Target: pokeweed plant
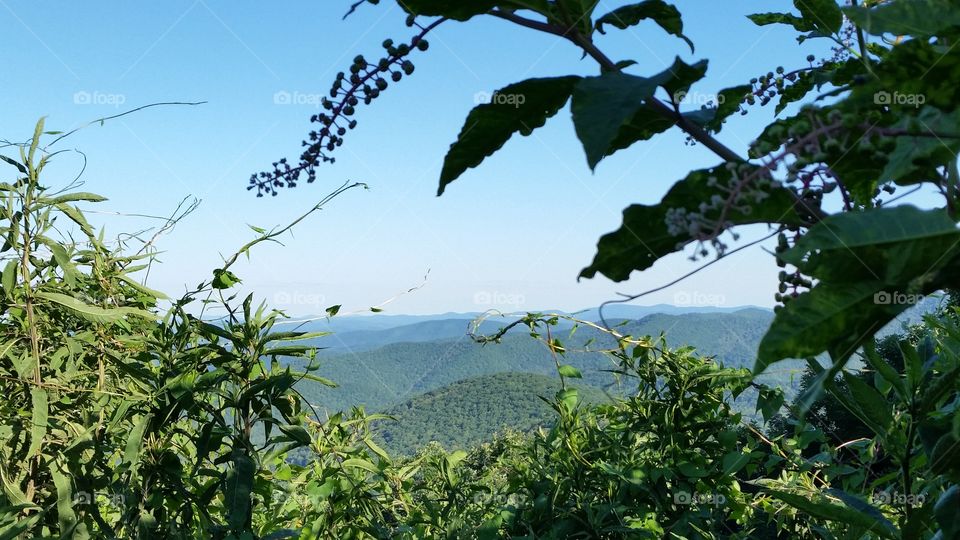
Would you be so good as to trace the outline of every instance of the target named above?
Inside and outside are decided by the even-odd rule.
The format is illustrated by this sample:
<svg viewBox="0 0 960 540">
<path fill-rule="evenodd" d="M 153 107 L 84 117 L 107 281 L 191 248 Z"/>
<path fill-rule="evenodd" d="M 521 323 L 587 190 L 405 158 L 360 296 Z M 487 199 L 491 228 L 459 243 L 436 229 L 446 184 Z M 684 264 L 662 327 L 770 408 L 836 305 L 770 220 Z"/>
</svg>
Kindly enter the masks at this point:
<svg viewBox="0 0 960 540">
<path fill-rule="evenodd" d="M 607 157 L 676 127 L 718 157 L 717 165 L 692 172 L 672 186 L 657 205 L 631 204 L 624 209 L 622 227 L 600 238 L 593 262 L 581 271 L 580 278 L 601 275 L 622 282 L 668 255 L 685 251 L 693 259 L 728 256 L 753 242 L 734 248 L 741 226 L 767 225 L 777 241 L 774 257 L 780 267 L 775 319 L 759 345 L 754 374 L 789 358 L 808 359 L 817 376 L 797 404 L 800 414 L 809 408 L 874 334 L 923 295 L 956 287 L 960 269 L 957 154 L 960 149 L 960 48 L 960 6 L 952 0 L 848 0 L 794 0 L 795 11 L 750 14 L 755 25 L 785 25 L 795 30 L 800 47 L 826 41 L 833 47 L 831 58 L 807 57 L 807 66 L 757 66 L 758 77 L 713 93 L 718 96 L 716 106 L 688 109 L 684 97 L 708 73 L 708 60 L 688 63 L 679 57 L 661 73 L 641 74 L 631 58 L 617 58 L 601 49 L 599 35 L 611 29 L 627 30 L 647 20 L 694 48 L 684 31 L 682 10 L 662 0 L 628 3 L 603 14 L 595 0 L 399 0 L 419 41 L 440 24 L 471 24 L 475 18 L 496 18 L 568 42 L 598 65 L 597 75 L 532 78 L 498 89 L 497 95 L 524 99 L 502 99 L 475 107 L 447 152 L 440 175 L 438 193 L 504 146 L 514 134 L 529 135 L 569 104 L 574 127 L 591 170 Z M 349 75 L 339 75 L 326 105 L 330 114 L 314 117 L 325 127 L 309 135 L 298 165 L 282 164 L 251 178 L 249 188 L 275 195 L 280 187 L 294 187 L 303 175 L 312 181 L 316 165 L 343 143 L 341 122 L 353 129 L 358 93 L 366 93 L 368 83 L 414 51 L 409 45 L 390 54 L 373 68 L 357 59 Z M 775 103 L 776 117 L 792 106 L 795 114 L 775 119 L 738 152 L 715 137 L 738 114 Z M 933 362 L 928 377 L 920 377 L 918 391 L 926 392 L 932 380 L 955 380 L 949 368 Z M 857 411 L 873 411 L 879 403 L 868 391 L 843 402 Z M 956 509 L 955 487 L 945 492 L 944 509 Z M 942 536 L 957 537 L 954 525 L 940 521 Z M 825 369 L 813 358 L 826 354 L 829 360 Z M 380 0 L 356 1 L 351 10 Z M 761 393 L 769 405 L 777 392 Z M 934 197 L 908 199 L 919 191 Z M 953 420 L 954 411 L 938 412 Z M 900 450 L 914 456 L 909 444 Z"/>
<path fill-rule="evenodd" d="M 836 375 L 859 347 L 910 304 L 897 300 L 955 286 L 960 266 L 960 231 L 956 227 L 958 182 L 960 54 L 954 45 L 960 37 L 960 7 L 950 0 L 853 1 L 843 7 L 834 0 L 795 0 L 796 13 L 760 13 L 749 16 L 755 24 L 792 26 L 802 47 L 823 39 L 833 44 L 833 57 L 790 68 L 776 67 L 741 85 L 719 90 L 716 106 L 685 111 L 684 96 L 707 74 L 708 60 L 688 63 L 678 57 L 663 73 L 636 75 L 636 61 L 612 57 L 599 48 L 598 36 L 612 29 L 626 30 L 647 20 L 694 47 L 683 32 L 682 10 L 662 0 L 633 2 L 601 15 L 594 0 L 485 0 L 481 1 L 405 0 L 397 3 L 408 15 L 408 24 L 420 30 L 407 46 L 385 43 L 388 53 L 379 63 L 357 58 L 348 74 L 339 74 L 324 105 L 329 112 L 314 117 L 322 129 L 310 133 L 297 166 L 282 160 L 271 171 L 252 176 L 249 188 L 262 194 L 315 179 L 315 168 L 343 143 L 342 134 L 355 126 L 356 104 L 374 99 L 378 87 L 370 86 L 388 75 L 400 81 L 398 69 L 438 24 L 469 24 L 477 18 L 496 18 L 567 41 L 599 65 L 598 75 L 533 78 L 509 85 L 495 92 L 502 96 L 524 96 L 476 106 L 447 153 L 440 176 L 438 193 L 499 149 L 515 134 L 528 135 L 570 103 L 573 122 L 591 170 L 608 156 L 676 127 L 722 161 L 711 168 L 692 171 L 653 205 L 632 204 L 623 211 L 623 227 L 601 238 L 594 261 L 579 274 L 588 279 L 600 274 L 619 282 L 670 254 L 687 251 L 695 258 L 727 255 L 741 225 L 767 224 L 778 238 L 776 258 L 780 266 L 777 317 L 760 344 L 755 373 L 781 360 L 829 354 L 833 363 L 820 382 Z M 735 114 L 775 102 L 778 116 L 791 103 L 800 105 L 798 113 L 772 122 L 740 153 L 724 145 L 715 136 Z M 925 187 L 939 194 L 939 203 L 920 207 L 893 203 Z"/>
</svg>

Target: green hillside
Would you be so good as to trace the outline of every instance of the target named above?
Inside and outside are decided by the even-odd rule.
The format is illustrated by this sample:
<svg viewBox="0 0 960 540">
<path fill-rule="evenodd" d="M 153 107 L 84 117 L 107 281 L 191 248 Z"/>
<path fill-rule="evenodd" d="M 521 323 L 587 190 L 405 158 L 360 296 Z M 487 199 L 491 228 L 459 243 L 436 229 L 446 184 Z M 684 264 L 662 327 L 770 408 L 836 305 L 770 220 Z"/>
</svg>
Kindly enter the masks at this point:
<svg viewBox="0 0 960 540">
<path fill-rule="evenodd" d="M 395 343 L 366 351 L 350 353 L 329 353 L 324 356 L 319 374 L 338 383 L 340 388 L 330 389 L 308 381 L 301 382 L 300 389 L 310 402 L 328 411 L 344 410 L 356 405 L 365 405 L 368 411 L 382 410 L 398 404 L 416 395 L 434 390 L 464 379 L 506 372 L 532 373 L 550 376 L 555 375 L 555 364 L 546 346 L 527 335 L 518 333 L 506 335 L 500 344 L 479 345 L 467 337 L 416 343 Z M 636 336 L 666 334 L 668 345 L 689 345 L 727 365 L 752 368 L 754 355 L 761 337 L 772 319 L 772 312 L 756 309 L 745 309 L 731 313 L 694 313 L 678 315 L 651 315 L 618 327 L 618 331 Z M 565 362 L 578 367 L 584 375 L 583 383 L 598 387 L 610 387 L 615 381 L 605 370 L 611 367 L 609 359 L 602 354 L 577 352 L 568 354 Z M 612 346 L 611 338 L 589 328 L 581 328 L 569 339 L 564 331 L 558 336 L 571 348 L 581 347 L 591 339 L 593 349 Z M 789 372 L 782 372 L 776 376 L 788 383 Z"/>
<path fill-rule="evenodd" d="M 559 378 L 529 373 L 501 373 L 462 380 L 433 391 L 412 398 L 385 411 L 397 420 L 378 423 L 375 436 L 390 453 L 409 455 L 428 442 L 437 441 L 448 450 L 469 448 L 490 439 L 493 434 L 506 428 L 525 431 L 551 423 L 554 412 L 539 396 L 550 398 L 559 390 Z M 589 403 L 599 403 L 609 400 L 601 390 L 581 384 L 578 389 L 583 400 Z"/>
</svg>

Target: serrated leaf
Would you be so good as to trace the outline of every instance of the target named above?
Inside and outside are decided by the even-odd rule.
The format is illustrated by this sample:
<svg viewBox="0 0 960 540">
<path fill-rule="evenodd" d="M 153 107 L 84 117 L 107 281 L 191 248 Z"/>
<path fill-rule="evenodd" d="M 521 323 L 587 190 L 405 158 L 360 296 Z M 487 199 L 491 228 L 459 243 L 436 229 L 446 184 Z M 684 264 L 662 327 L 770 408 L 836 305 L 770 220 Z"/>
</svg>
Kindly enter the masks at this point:
<svg viewBox="0 0 960 540">
<path fill-rule="evenodd" d="M 684 40 L 693 52 L 694 48 L 692 41 L 683 34 L 683 24 L 680 12 L 676 7 L 661 0 L 648 0 L 641 2 L 620 7 L 596 20 L 596 28 L 600 33 L 604 33 L 603 25 L 607 24 L 620 29 L 624 29 L 638 24 L 642 21 L 648 19 L 653 21 L 667 32 Z"/>
<path fill-rule="evenodd" d="M 648 107 L 648 101 L 654 94 L 658 87 L 662 87 L 673 96 L 687 91 L 692 84 L 704 76 L 707 66 L 706 60 L 690 65 L 677 58 L 672 66 L 660 74 L 647 78 L 616 72 L 608 72 L 596 77 L 583 78 L 574 88 L 571 108 L 576 132 L 583 146 L 589 167 L 593 170 L 603 158 L 629 146 L 639 140 L 645 140 L 669 128 L 674 122 Z"/>
<path fill-rule="evenodd" d="M 794 4 L 800 12 L 804 19 L 812 22 L 817 30 L 826 35 L 835 34 L 839 32 L 842 26 L 843 20 L 843 15 L 836 0 L 794 0 Z"/>
<path fill-rule="evenodd" d="M 490 103 L 479 105 L 469 114 L 456 142 L 452 144 L 445 158 L 440 180 L 438 195 L 442 194 L 448 185 L 469 169 L 478 166 L 485 158 L 494 154 L 516 133 L 526 136 L 545 124 L 546 120 L 555 115 L 568 101 L 575 85 L 581 77 L 569 76 L 553 78 L 531 79 L 510 85 L 494 93 Z"/>
</svg>

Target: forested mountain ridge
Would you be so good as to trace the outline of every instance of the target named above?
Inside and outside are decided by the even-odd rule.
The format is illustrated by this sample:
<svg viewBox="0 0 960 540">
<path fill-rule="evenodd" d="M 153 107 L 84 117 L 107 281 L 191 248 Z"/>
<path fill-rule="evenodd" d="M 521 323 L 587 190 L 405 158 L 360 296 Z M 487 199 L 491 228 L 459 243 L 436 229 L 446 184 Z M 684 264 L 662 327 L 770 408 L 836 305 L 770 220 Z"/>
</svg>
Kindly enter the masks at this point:
<svg viewBox="0 0 960 540">
<path fill-rule="evenodd" d="M 561 385 L 556 376 L 522 373 L 498 373 L 458 381 L 407 400 L 383 411 L 395 419 L 383 421 L 376 424 L 374 433 L 388 451 L 401 455 L 411 455 L 428 442 L 437 441 L 448 450 L 468 449 L 490 439 L 497 432 L 506 429 L 526 431 L 542 426 L 551 426 L 555 420 L 555 413 L 544 399 L 555 395 Z M 610 401 L 602 391 L 584 384 L 574 384 L 580 391 L 580 398 L 587 404 L 596 404 Z"/>
<path fill-rule="evenodd" d="M 505 335 L 500 343 L 481 345 L 468 338 L 465 324 L 460 338 L 422 342 L 393 343 L 369 350 L 344 353 L 329 351 L 322 355 L 319 374 L 338 383 L 339 388 L 329 389 L 307 380 L 301 383 L 301 391 L 313 404 L 329 411 L 343 410 L 363 403 L 369 411 L 382 410 L 417 395 L 468 378 L 506 372 L 520 372 L 555 376 L 556 370 L 554 359 L 544 344 L 520 331 Z M 750 367 L 760 338 L 772 320 L 772 312 L 754 308 L 748 308 L 728 313 L 688 313 L 680 315 L 653 314 L 634 321 L 608 321 L 619 332 L 636 336 L 657 336 L 664 332 L 669 343 L 690 345 L 705 355 L 714 356 L 719 362 L 732 367 Z M 600 388 L 609 387 L 616 382 L 606 370 L 611 368 L 610 360 L 598 352 L 571 352 L 566 355 L 566 361 L 582 371 L 584 383 Z M 590 342 L 590 350 L 597 350 L 612 345 L 611 337 L 588 327 L 580 327 L 566 343 L 575 350 Z M 402 334 L 401 329 L 388 330 L 392 335 Z M 316 341 L 320 345 L 332 337 L 327 336 Z M 461 321 L 453 320 L 450 325 L 457 326 Z M 495 329 L 496 325 L 489 325 L 483 329 Z"/>
</svg>

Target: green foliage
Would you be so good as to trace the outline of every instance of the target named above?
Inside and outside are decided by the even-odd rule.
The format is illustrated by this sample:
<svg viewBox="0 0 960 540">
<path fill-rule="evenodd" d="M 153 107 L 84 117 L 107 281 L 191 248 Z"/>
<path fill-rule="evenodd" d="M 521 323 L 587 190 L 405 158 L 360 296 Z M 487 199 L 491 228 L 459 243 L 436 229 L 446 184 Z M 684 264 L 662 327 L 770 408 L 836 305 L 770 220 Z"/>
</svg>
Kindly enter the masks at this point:
<svg viewBox="0 0 960 540">
<path fill-rule="evenodd" d="M 0 408 L 0 536 L 7 538 L 240 538 L 690 537 L 960 538 L 960 489 L 960 313 L 955 304 L 911 335 L 873 346 L 871 336 L 905 307 L 878 294 L 924 294 L 957 287 L 958 118 L 960 12 L 953 1 L 904 0 L 840 7 L 832 0 L 796 0 L 797 13 L 753 15 L 756 24 L 788 24 L 799 32 L 798 43 L 824 38 L 838 47 L 836 58 L 788 72 L 783 67 L 722 93 L 741 103 L 685 112 L 679 97 L 706 75 L 706 61 L 647 77 L 626 72 L 636 63 L 612 60 L 595 45 L 593 33 L 604 27 L 628 28 L 647 18 L 682 38 L 682 17 L 672 5 L 647 0 L 594 19 L 594 0 L 509 0 L 497 1 L 405 0 L 399 3 L 420 31 L 407 45 L 385 41 L 386 58 L 373 64 L 357 56 L 349 76 L 340 74 L 297 167 L 282 160 L 250 182 L 259 192 L 292 186 L 340 145 L 361 98 L 367 104 L 389 85 L 414 72 L 409 53 L 429 48 L 423 37 L 440 23 L 492 16 L 566 39 L 600 65 L 598 76 L 530 80 L 506 89 L 531 92 L 530 106 L 508 114 L 496 105 L 482 106 L 471 115 L 482 137 L 465 128 L 449 153 L 440 189 L 502 147 L 513 133 L 529 134 L 571 100 L 575 126 L 591 168 L 603 158 L 675 126 L 719 157 L 718 167 L 691 173 L 653 207 L 629 207 L 625 215 L 642 235 L 637 243 L 616 232 L 601 240 L 594 264 L 583 272 L 620 280 L 695 242 L 695 255 L 727 254 L 726 235 L 741 224 L 767 223 L 778 237 L 777 260 L 781 267 L 778 314 L 760 346 L 753 372 L 790 358 L 809 358 L 805 389 L 764 433 L 733 408 L 732 400 L 753 390 L 765 421 L 783 409 L 785 391 L 761 384 L 747 368 L 723 366 L 688 349 L 670 350 L 659 340 L 583 322 L 606 337 L 597 347 L 623 382 L 624 396 L 595 407 L 569 381 L 589 384 L 592 375 L 553 332 L 558 317 L 532 314 L 518 322 L 543 344 L 559 377 L 556 391 L 544 401 L 556 414 L 550 428 L 527 435 L 508 433 L 469 451 L 426 446 L 410 458 L 392 459 L 375 440 L 373 422 L 386 419 L 357 409 L 321 418 L 299 391 L 303 379 L 333 385 L 316 372 L 315 334 L 276 331 L 283 314 L 230 293 L 242 279 L 229 270 L 240 255 L 280 235 L 353 185 L 342 187 L 287 227 L 261 231 L 194 290 L 159 309 L 160 296 L 136 279 L 152 262 L 149 245 L 132 253 L 124 241 L 112 249 L 71 203 L 102 201 L 96 194 L 52 192 L 40 178 L 52 156 L 42 120 L 27 143 L 4 145 L 9 182 L 1 182 L 0 383 L 6 398 Z M 781 94 L 781 106 L 798 102 L 797 113 L 768 125 L 748 150 L 751 163 L 712 137 L 733 113 Z M 916 185 L 940 194 L 943 206 L 896 206 L 892 193 Z M 799 103 L 823 86 L 831 99 Z M 196 315 L 217 307 L 223 316 L 214 321 Z M 862 356 L 863 370 L 846 369 L 854 356 Z M 505 330 L 483 342 L 504 341 Z M 827 366 L 812 358 L 828 352 Z M 280 363 L 293 356 L 299 369 Z M 438 17 L 421 26 L 417 17 Z"/>
</svg>

